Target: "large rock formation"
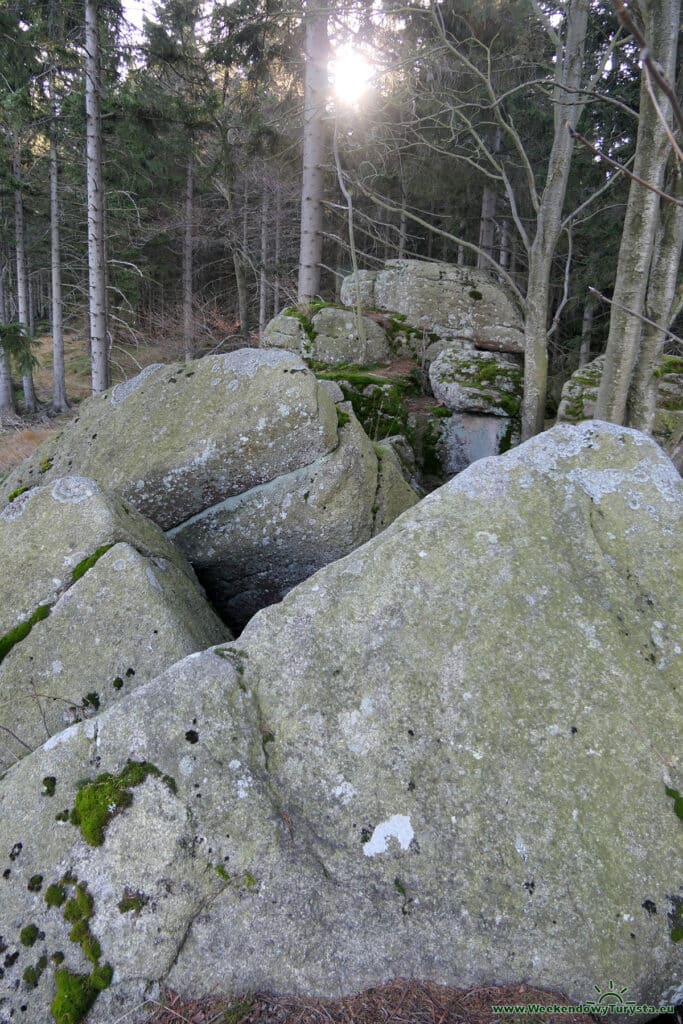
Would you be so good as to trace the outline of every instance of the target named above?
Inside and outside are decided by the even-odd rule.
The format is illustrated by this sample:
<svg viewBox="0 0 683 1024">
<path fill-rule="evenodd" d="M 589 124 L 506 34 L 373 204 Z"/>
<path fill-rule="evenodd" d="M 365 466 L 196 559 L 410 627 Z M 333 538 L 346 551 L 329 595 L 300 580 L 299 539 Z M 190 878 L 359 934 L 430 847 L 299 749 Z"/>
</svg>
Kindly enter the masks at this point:
<svg viewBox="0 0 683 1024">
<path fill-rule="evenodd" d="M 683 483 L 656 445 L 638 433 L 606 424 L 556 427 L 500 459 L 479 462 L 408 512 L 366 545 L 327 567 L 251 620 L 238 642 L 186 659 L 96 719 L 75 725 L 17 764 L 0 781 L 1 919 L 6 993 L 0 1019 L 48 1020 L 49 1009 L 75 991 L 94 1021 L 134 1020 L 141 995 L 163 982 L 188 994 L 261 988 L 338 996 L 398 975 L 468 986 L 526 981 L 584 1000 L 612 980 L 635 1001 L 657 1002 L 683 990 L 680 948 L 683 908 L 681 717 L 683 557 L 680 539 Z M 55 824 L 55 813 L 68 808 L 71 820 Z"/>
<path fill-rule="evenodd" d="M 436 337 L 472 343 L 476 348 L 520 353 L 524 351 L 523 326 L 521 316 L 510 293 L 486 271 L 451 264 L 408 260 L 388 260 L 381 271 L 359 271 L 359 278 L 363 306 L 404 314 L 410 325 Z M 351 275 L 344 280 L 341 291 L 341 302 L 352 306 L 356 300 L 356 279 Z"/>
<path fill-rule="evenodd" d="M 6 497 L 17 488 L 36 485 L 75 471 L 95 478 L 102 487 L 118 495 L 159 524 L 190 557 L 218 610 L 239 628 L 255 610 L 283 596 L 287 589 L 333 558 L 338 558 L 388 524 L 375 514 L 381 467 L 375 452 L 350 411 L 340 410 L 299 357 L 284 351 L 244 349 L 227 355 L 208 357 L 190 364 L 149 367 L 133 379 L 88 402 L 58 440 L 43 446 L 2 484 L 0 495 Z M 406 485 L 402 510 L 417 501 L 417 495 Z"/>
<path fill-rule="evenodd" d="M 118 499 L 103 494 L 92 480 L 71 476 L 20 494 L 0 514 L 0 669 L 0 771 L 70 723 L 89 716 L 122 698 L 186 655 L 231 637 L 201 594 L 193 570 L 161 530 Z"/>
</svg>

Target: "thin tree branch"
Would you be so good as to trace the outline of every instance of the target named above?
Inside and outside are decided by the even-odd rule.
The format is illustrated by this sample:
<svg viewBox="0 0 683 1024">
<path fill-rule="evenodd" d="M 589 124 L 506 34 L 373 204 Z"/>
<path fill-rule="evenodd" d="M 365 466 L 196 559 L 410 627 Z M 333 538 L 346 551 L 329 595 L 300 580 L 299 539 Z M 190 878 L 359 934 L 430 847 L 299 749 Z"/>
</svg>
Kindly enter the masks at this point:
<svg viewBox="0 0 683 1024">
<path fill-rule="evenodd" d="M 632 18 L 623 0 L 614 0 L 614 6 L 618 20 L 631 34 L 641 48 L 641 60 L 670 102 L 674 116 L 679 128 L 683 133 L 683 113 L 673 86 L 667 79 L 658 63 L 653 59 L 646 39 Z"/>
<path fill-rule="evenodd" d="M 619 303 L 615 302 L 594 288 L 589 286 L 589 292 L 593 294 L 602 301 L 610 305 L 620 309 L 644 323 L 648 324 L 664 334 L 670 339 L 680 345 L 683 345 L 683 339 L 649 318 Z"/>
<path fill-rule="evenodd" d="M 671 202 L 679 206 L 683 206 L 683 201 L 662 191 L 655 186 L 636 175 L 625 167 L 612 159 L 592 145 L 584 136 L 569 127 L 569 130 L 573 138 L 577 140 L 598 157 L 613 167 L 624 172 L 627 176 L 641 185 L 659 196 L 664 200 Z"/>
</svg>

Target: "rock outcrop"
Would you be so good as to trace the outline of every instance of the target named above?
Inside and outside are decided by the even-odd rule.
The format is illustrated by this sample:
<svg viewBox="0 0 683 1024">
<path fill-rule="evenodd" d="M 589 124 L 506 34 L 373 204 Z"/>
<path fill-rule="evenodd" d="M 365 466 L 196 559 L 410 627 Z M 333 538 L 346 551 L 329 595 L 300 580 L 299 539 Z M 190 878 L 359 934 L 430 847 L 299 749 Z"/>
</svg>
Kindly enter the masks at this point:
<svg viewBox="0 0 683 1024">
<path fill-rule="evenodd" d="M 311 310 L 306 307 L 289 307 L 268 323 L 263 334 L 263 344 L 275 348 L 287 349 L 316 362 L 331 365 L 342 363 L 369 364 L 388 362 L 392 356 L 389 341 L 385 329 L 367 314 L 361 317 L 364 337 L 360 337 L 355 309 L 324 305 L 320 308 Z"/>
<path fill-rule="evenodd" d="M 670 457 L 678 470 L 683 474 L 683 359 L 675 356 L 664 356 L 657 371 L 658 385 L 653 435 Z M 564 384 L 557 416 L 557 422 L 577 423 L 594 416 L 604 365 L 604 356 L 600 356 L 584 366 L 578 368 Z"/>
<path fill-rule="evenodd" d="M 403 314 L 411 326 L 436 337 L 470 343 L 477 348 L 520 353 L 524 351 L 523 326 L 520 314 L 510 293 L 485 271 L 451 264 L 410 260 L 389 260 L 380 271 L 359 271 L 361 299 L 364 306 Z M 347 305 L 355 304 L 356 286 L 355 279 L 352 274 L 343 281 L 340 300 Z"/>
<path fill-rule="evenodd" d="M 135 378 L 87 402 L 60 438 L 42 447 L 1 485 L 0 496 L 74 472 L 95 478 L 101 487 L 119 496 L 164 528 L 192 561 L 216 608 L 239 628 L 255 610 L 281 598 L 287 589 L 333 558 L 340 557 L 381 529 L 375 499 L 380 483 L 380 466 L 371 444 L 349 410 L 340 409 L 299 357 L 285 351 L 244 349 L 227 355 L 211 356 L 190 364 L 149 367 Z M 417 495 L 406 487 L 404 508 L 417 501 Z"/>
<path fill-rule="evenodd" d="M 399 975 L 459 985 L 529 983 L 584 1000 L 613 978 L 636 1002 L 667 1000 L 683 983 L 680 949 L 683 909 L 681 717 L 683 558 L 680 542 L 683 483 L 655 443 L 635 432 L 605 424 L 561 425 L 496 460 L 481 461 L 403 515 L 378 537 L 295 588 L 282 602 L 255 615 L 238 641 L 181 662 L 92 721 L 76 724 L 13 767 L 0 781 L 1 922 L 6 957 L 4 1018 L 48 1020 L 50 1003 L 77 989 L 94 1022 L 113 1023 L 162 982 L 188 994 L 265 989 L 338 996 Z"/>
<path fill-rule="evenodd" d="M 0 771 L 71 723 L 92 715 L 124 697 L 186 655 L 231 637 L 209 606 L 188 563 L 157 527 L 119 500 L 105 495 L 91 479 L 68 477 L 18 495 L 0 514 L 0 563 L 4 569 L 0 581 Z"/>
<path fill-rule="evenodd" d="M 460 472 L 473 462 L 486 457 L 503 453 L 519 442 L 519 417 L 523 388 L 523 369 L 514 357 L 492 352 L 479 352 L 450 346 L 441 350 L 429 367 L 429 378 L 434 395 L 452 415 L 442 419 L 436 450 L 443 470 L 448 476 Z"/>
</svg>

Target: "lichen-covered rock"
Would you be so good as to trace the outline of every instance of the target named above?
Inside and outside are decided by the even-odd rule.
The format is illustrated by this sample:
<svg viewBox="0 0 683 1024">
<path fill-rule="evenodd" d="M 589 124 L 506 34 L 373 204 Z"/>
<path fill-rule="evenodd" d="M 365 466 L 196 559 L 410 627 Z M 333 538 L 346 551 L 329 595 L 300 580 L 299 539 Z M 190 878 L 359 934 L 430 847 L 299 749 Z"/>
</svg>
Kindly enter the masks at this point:
<svg viewBox="0 0 683 1024">
<path fill-rule="evenodd" d="M 228 638 L 228 632 L 207 603 L 189 564 L 158 528 L 120 500 L 104 494 L 92 480 L 70 476 L 21 494 L 0 513 L 0 563 L 4 569 L 0 581 L 0 771 L 73 721 L 89 716 L 131 692 L 186 655 Z"/>
<path fill-rule="evenodd" d="M 332 453 L 305 467 L 221 503 L 168 533 L 194 566 L 221 614 L 240 629 L 261 606 L 279 601 L 296 583 L 362 544 L 419 499 L 398 470 L 400 481 L 391 474 L 390 457 L 385 465 L 355 417 L 349 404 L 341 407 L 339 445 Z"/>
<path fill-rule="evenodd" d="M 316 380 L 300 359 L 286 351 L 243 349 L 223 355 L 209 356 L 192 363 L 149 367 L 136 377 L 86 402 L 47 454 L 41 447 L 0 485 L 0 500 L 18 487 L 42 483 L 73 472 L 96 479 L 101 486 L 123 498 L 166 530 L 218 502 L 307 464 L 330 452 L 337 444 L 337 417 L 333 402 L 321 393 Z"/>
<path fill-rule="evenodd" d="M 0 778 L 1 930 L 6 951 L 4 1015 L 46 1021 L 59 977 L 50 958 L 61 950 L 64 971 L 92 979 L 92 955 L 111 984 L 94 1002 L 90 1023 L 134 1019 L 144 993 L 164 984 L 189 995 L 262 989 L 339 996 L 399 975 L 464 986 L 528 982 L 584 1001 L 612 980 L 636 1002 L 668 1001 L 683 985 L 679 938 L 683 903 L 681 716 L 683 557 L 680 536 L 683 483 L 656 444 L 635 432 L 607 424 L 561 425 L 498 459 L 477 463 L 347 557 L 328 566 L 250 622 L 238 642 L 182 661 L 120 705 L 55 737 Z M 22 931 L 35 926 L 34 945 L 22 944 Z M 53 821 L 63 807 L 75 810 L 71 821 Z"/>
<path fill-rule="evenodd" d="M 297 356 L 275 350 L 245 349 L 227 356 L 209 357 L 183 366 L 157 367 L 87 403 L 47 457 L 41 449 L 3 484 L 5 497 L 17 488 L 51 480 L 67 466 L 75 465 L 155 520 L 189 555 L 215 605 L 239 627 L 260 607 L 280 599 L 286 590 L 333 558 L 339 558 L 381 528 L 373 513 L 379 467 L 370 442 L 354 419 L 353 441 L 338 427 L 350 419 Z"/>
<path fill-rule="evenodd" d="M 381 326 L 369 316 L 362 316 L 362 327 L 365 337 L 360 339 L 355 309 L 326 305 L 321 308 L 291 307 L 276 316 L 265 328 L 263 338 L 265 344 L 294 351 L 303 357 L 324 364 L 333 365 L 341 363 L 370 364 L 390 361 L 391 355 L 387 335 Z"/>
<path fill-rule="evenodd" d="M 656 372 L 658 383 L 653 435 L 670 457 L 678 470 L 683 474 L 683 358 L 672 356 L 664 356 Z M 604 354 L 582 367 L 578 368 L 564 384 L 557 414 L 557 422 L 576 423 L 594 416 L 605 359 Z"/>
<path fill-rule="evenodd" d="M 442 338 L 470 340 L 478 348 L 523 353 L 524 347 L 522 319 L 511 294 L 486 271 L 443 263 L 425 262 L 414 260 L 388 260 L 381 271 L 367 273 L 362 279 L 363 305 L 404 314 L 412 325 Z M 342 303 L 354 303 L 355 280 L 352 274 L 343 281 L 341 293 Z"/>
<path fill-rule="evenodd" d="M 576 370 L 563 386 L 557 414 L 557 422 L 577 423 L 586 419 L 590 419 L 594 416 L 600 383 L 604 367 L 604 356 L 600 356 Z"/>
<path fill-rule="evenodd" d="M 441 352 L 429 366 L 429 379 L 435 397 L 451 411 L 461 413 L 476 413 L 511 418 L 518 416 L 521 403 L 523 384 L 523 372 L 519 364 L 512 359 L 496 353 L 469 351 L 463 351 L 450 347 Z"/>
</svg>

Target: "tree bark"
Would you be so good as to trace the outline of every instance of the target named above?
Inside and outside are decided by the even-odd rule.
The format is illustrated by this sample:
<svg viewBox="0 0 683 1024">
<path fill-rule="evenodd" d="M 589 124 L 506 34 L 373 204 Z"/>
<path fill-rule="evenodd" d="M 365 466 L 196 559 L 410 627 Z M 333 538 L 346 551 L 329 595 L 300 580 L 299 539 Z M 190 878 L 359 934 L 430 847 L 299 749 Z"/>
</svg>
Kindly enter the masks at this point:
<svg viewBox="0 0 683 1024">
<path fill-rule="evenodd" d="M 50 186 L 51 269 L 51 323 L 53 358 L 53 384 L 52 407 L 55 412 L 63 412 L 69 408 L 65 382 L 63 320 L 62 286 L 60 248 L 60 214 L 58 184 L 58 157 L 55 133 L 56 109 L 53 84 L 51 80 L 50 86 L 53 114 L 53 120 L 50 136 L 50 159 L 49 164 Z"/>
<path fill-rule="evenodd" d="M 278 183 L 276 190 L 275 223 L 274 252 L 273 298 L 273 302 L 272 307 L 274 316 L 279 313 L 280 293 L 280 270 L 281 248 L 282 214 L 282 203 L 280 186 Z"/>
<path fill-rule="evenodd" d="M 306 25 L 303 148 L 303 166 L 301 204 L 301 229 L 298 298 L 300 304 L 310 303 L 319 295 L 321 273 L 325 143 L 325 129 L 324 118 L 328 84 L 327 64 L 329 47 L 327 23 L 327 8 L 323 0 L 307 0 L 305 16 Z"/>
<path fill-rule="evenodd" d="M 596 408 L 596 417 L 621 424 L 626 420 L 628 396 L 641 344 L 642 322 L 639 316 L 644 307 L 659 215 L 660 197 L 632 178 L 620 247 L 603 372 Z M 660 118 L 651 97 L 644 68 L 641 79 L 640 110 L 633 174 L 658 189 L 663 185 L 670 144 L 665 126 Z M 669 81 L 674 81 L 681 0 L 645 0 L 640 6 L 645 18 L 645 32 L 650 52 Z M 660 109 L 667 111 L 668 102 L 654 81 L 651 88 L 657 92 Z M 647 419 L 648 413 L 643 409 L 633 415 Z M 648 370 L 641 366 L 641 387 Z"/>
<path fill-rule="evenodd" d="M 18 320 L 24 328 L 28 339 L 30 338 L 29 323 L 29 299 L 28 274 L 26 256 L 23 200 L 21 188 L 22 173 L 19 141 L 15 139 L 13 154 L 13 172 L 16 186 L 14 190 L 16 262 L 17 280 L 17 308 Z M 22 385 L 26 412 L 34 413 L 37 409 L 29 351 L 26 356 L 26 363 L 22 371 Z"/>
<path fill-rule="evenodd" d="M 407 241 L 407 227 L 406 204 L 406 196 L 402 192 L 399 226 L 398 257 L 400 260 L 405 257 Z"/>
<path fill-rule="evenodd" d="M 193 228 L 194 162 L 190 144 L 190 153 L 188 157 L 186 171 L 185 206 L 185 225 L 182 256 L 183 308 L 183 334 L 184 356 L 186 361 L 191 361 L 194 353 L 193 285 Z"/>
<path fill-rule="evenodd" d="M 7 353 L 0 344 L 0 424 L 6 417 L 14 417 L 16 413 L 9 357 Z M 8 322 L 6 297 L 4 285 L 4 280 L 6 267 L 3 266 L 0 272 L 0 323 L 4 324 Z"/>
<path fill-rule="evenodd" d="M 92 390 L 94 394 L 104 391 L 109 385 L 109 370 L 107 320 L 105 217 L 101 116 L 101 81 L 97 0 L 85 0 L 85 82 L 86 104 L 86 170 L 87 192 L 89 312 L 92 376 Z"/>
<path fill-rule="evenodd" d="M 526 302 L 524 395 L 522 405 L 522 440 L 527 440 L 544 429 L 548 358 L 547 335 L 550 299 L 550 276 L 552 260 L 560 234 L 562 211 L 565 199 L 574 142 L 569 130 L 575 128 L 586 100 L 580 94 L 589 5 L 589 0 L 569 0 L 566 9 L 566 21 L 563 46 L 557 56 L 554 116 L 555 128 L 545 185 L 539 201 L 535 234 L 529 253 L 529 269 Z"/>
<path fill-rule="evenodd" d="M 261 221 L 260 256 L 259 287 L 259 332 L 261 336 L 265 330 L 267 319 L 268 266 L 267 268 L 268 256 L 269 220 L 270 208 L 268 190 L 264 185 L 262 193 Z"/>
<path fill-rule="evenodd" d="M 663 202 L 655 243 L 645 306 L 647 318 L 654 323 L 643 323 L 640 347 L 632 378 L 627 407 L 627 425 L 651 434 L 654 427 L 658 382 L 655 373 L 662 354 L 665 338 L 664 331 L 670 324 L 683 245 L 683 207 Z M 675 158 L 670 156 L 671 173 L 667 176 L 666 191 L 679 199 L 683 198 L 683 180 Z"/>
<path fill-rule="evenodd" d="M 586 298 L 583 311 L 581 341 L 579 355 L 579 367 L 582 367 L 591 361 L 591 351 L 592 331 L 595 303 L 593 296 L 589 293 Z"/>
</svg>

